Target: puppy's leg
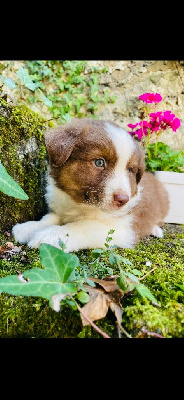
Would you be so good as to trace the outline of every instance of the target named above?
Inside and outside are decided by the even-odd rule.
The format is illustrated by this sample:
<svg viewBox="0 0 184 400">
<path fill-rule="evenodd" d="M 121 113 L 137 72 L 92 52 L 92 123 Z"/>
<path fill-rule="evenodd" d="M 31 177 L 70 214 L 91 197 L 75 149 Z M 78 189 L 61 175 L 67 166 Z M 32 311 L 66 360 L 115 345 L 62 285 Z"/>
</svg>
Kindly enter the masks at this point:
<svg viewBox="0 0 184 400">
<path fill-rule="evenodd" d="M 55 225 L 60 223 L 60 217 L 53 213 L 49 213 L 51 214 L 47 214 L 39 221 L 29 221 L 25 223 L 19 224 L 19 223 L 14 226 L 12 230 L 12 233 L 16 240 L 17 241 L 21 243 L 28 243 L 36 232 L 41 230 L 54 224 L 56 224 Z"/>
<path fill-rule="evenodd" d="M 152 235 L 159 238 L 163 238 L 164 234 L 163 236 L 163 231 L 159 226 L 155 225 L 152 230 L 151 235 Z"/>
<path fill-rule="evenodd" d="M 79 221 L 74 223 L 69 223 L 65 225 L 61 226 L 54 225 L 42 230 L 38 231 L 31 239 L 28 243 L 28 246 L 34 248 L 39 247 L 39 245 L 43 243 L 47 243 L 59 248 L 59 237 L 66 245 L 66 252 L 79 251 L 77 250 L 83 249 L 100 247 L 103 248 L 108 233 L 109 227 L 102 223 L 96 221 L 87 220 L 83 221 Z"/>
</svg>

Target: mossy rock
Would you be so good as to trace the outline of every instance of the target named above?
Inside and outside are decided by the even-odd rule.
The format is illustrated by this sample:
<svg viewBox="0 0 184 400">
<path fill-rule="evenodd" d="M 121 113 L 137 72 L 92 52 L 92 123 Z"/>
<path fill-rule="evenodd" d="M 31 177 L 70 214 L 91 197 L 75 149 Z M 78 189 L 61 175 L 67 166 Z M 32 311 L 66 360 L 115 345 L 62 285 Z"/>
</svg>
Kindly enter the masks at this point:
<svg viewBox="0 0 184 400">
<path fill-rule="evenodd" d="M 46 148 L 45 149 L 44 131 L 47 126 L 47 121 L 40 115 L 32 111 L 24 105 L 18 106 L 12 106 L 0 97 L 0 159 L 7 171 L 11 176 L 24 190 L 29 197 L 28 201 L 19 200 L 8 196 L 0 192 L 0 231 L 5 231 L 12 228 L 13 225 L 18 222 L 20 223 L 29 220 L 39 219 L 44 213 L 46 205 L 44 200 L 45 182 L 45 173 L 47 165 Z"/>
<path fill-rule="evenodd" d="M 148 331 L 161 335 L 166 338 L 184 338 L 184 293 L 176 284 L 184 285 L 184 225 L 165 224 L 164 229 L 164 239 L 149 237 L 139 242 L 135 249 L 116 249 L 115 251 L 131 261 L 134 267 L 145 274 L 155 267 L 158 267 L 142 281 L 149 289 L 158 301 L 158 305 L 153 304 L 147 299 L 142 298 L 138 292 L 134 291 L 121 301 L 123 312 L 122 325 L 132 337 L 153 337 L 142 333 L 141 328 L 145 327 Z M 78 311 L 72 309 L 69 305 L 62 303 L 60 311 L 56 312 L 49 307 L 49 302 L 43 298 L 37 297 L 13 296 L 3 292 L 0 297 L 0 337 L 7 338 L 21 337 L 30 338 L 102 338 L 91 326 L 82 327 L 81 319 Z M 31 249 L 27 246 L 22 246 L 25 256 L 21 253 L 14 256 L 9 260 L 0 258 L 0 278 L 12 274 L 16 274 L 32 268 L 41 268 L 39 249 Z M 110 310 L 106 317 L 96 322 L 97 326 L 113 338 L 118 338 L 114 315 Z M 92 250 L 84 250 L 76 253 L 81 263 L 89 264 Z M 11 237 L 7 239 L 6 235 L 0 234 L 0 245 L 5 246 L 6 241 L 12 240 L 16 243 Z M 96 271 L 95 276 L 101 279 L 103 276 L 102 271 Z M 108 258 L 105 262 L 107 267 L 111 267 Z M 87 274 L 91 277 L 91 265 Z M 113 274 L 118 274 L 118 270 L 114 269 Z M 145 265 L 149 261 L 152 265 Z M 122 266 L 126 271 L 126 266 Z M 127 337 L 122 334 L 122 338 Z"/>
</svg>

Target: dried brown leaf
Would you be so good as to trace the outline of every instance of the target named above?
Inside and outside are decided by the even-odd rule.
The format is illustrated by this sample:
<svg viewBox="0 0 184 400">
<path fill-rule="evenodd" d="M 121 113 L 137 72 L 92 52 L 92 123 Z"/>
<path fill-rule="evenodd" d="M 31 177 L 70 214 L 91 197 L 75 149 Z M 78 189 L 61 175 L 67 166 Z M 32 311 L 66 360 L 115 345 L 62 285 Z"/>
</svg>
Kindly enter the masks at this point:
<svg viewBox="0 0 184 400">
<path fill-rule="evenodd" d="M 121 325 L 123 311 L 121 306 L 112 301 L 110 303 L 110 307 L 111 311 L 115 314 L 118 324 Z"/>
<path fill-rule="evenodd" d="M 5 251 L 8 249 L 2 246 L 0 246 L 0 254 L 5 252 Z"/>
<path fill-rule="evenodd" d="M 87 289 L 88 292 L 90 297 L 90 301 L 83 306 L 82 309 L 87 316 L 93 321 L 100 319 L 105 317 L 108 311 L 109 303 L 109 301 L 107 297 L 104 292 L 100 289 L 90 287 L 89 290 Z M 85 319 L 83 315 L 81 313 L 81 317 L 83 325 L 83 326 L 88 325 L 89 325 L 89 322 Z"/>
<path fill-rule="evenodd" d="M 103 280 L 96 278 L 87 278 L 89 279 L 96 283 L 105 289 L 106 292 L 112 292 L 117 290 L 121 292 L 123 294 L 122 290 L 119 287 L 116 282 L 116 278 L 114 277 L 112 277 L 108 279 L 107 278 L 101 279 Z"/>
<path fill-rule="evenodd" d="M 96 287 L 92 287 L 86 283 L 84 286 L 90 297 L 90 302 L 86 303 L 82 309 L 87 317 L 88 317 L 93 321 L 98 320 L 105 317 L 108 311 L 109 306 L 114 313 L 118 321 L 119 325 L 122 317 L 122 308 L 120 302 L 123 295 L 123 291 L 119 288 L 116 282 L 116 277 L 112 277 L 110 280 L 108 276 L 108 279 L 103 279 L 101 280 L 97 278 L 90 278 L 96 285 Z M 89 325 L 89 323 L 81 313 L 81 317 L 83 325 Z"/>
<path fill-rule="evenodd" d="M 11 242 L 6 242 L 6 244 L 5 244 L 7 249 L 11 249 L 11 251 L 14 247 L 14 244 Z"/>
<path fill-rule="evenodd" d="M 22 252 L 22 247 L 14 246 L 12 242 L 7 242 L 6 245 L 6 247 L 0 246 L 0 258 L 8 260 L 11 260 L 13 255 L 14 255 L 18 254 Z"/>
<path fill-rule="evenodd" d="M 10 237 L 12 235 L 10 233 L 6 231 L 4 234 L 6 237 Z"/>
</svg>

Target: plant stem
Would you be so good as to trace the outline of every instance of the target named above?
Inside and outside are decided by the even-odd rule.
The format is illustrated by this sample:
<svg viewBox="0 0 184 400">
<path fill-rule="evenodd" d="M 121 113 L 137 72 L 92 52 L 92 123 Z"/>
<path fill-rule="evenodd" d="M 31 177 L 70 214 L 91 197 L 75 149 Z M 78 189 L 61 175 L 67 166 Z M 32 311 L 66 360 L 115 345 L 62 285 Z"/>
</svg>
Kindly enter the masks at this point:
<svg viewBox="0 0 184 400">
<path fill-rule="evenodd" d="M 96 324 L 94 324 L 94 322 L 84 313 L 82 309 L 75 300 L 75 302 L 79 311 L 90 324 L 93 328 L 105 338 L 112 338 L 104 332 L 99 328 L 98 328 Z"/>
<path fill-rule="evenodd" d="M 128 331 L 127 333 L 126 330 L 121 326 L 123 325 L 119 325 L 119 327 L 123 334 L 124 333 L 128 338 L 132 338 L 132 337 L 129 333 L 128 335 Z"/>
<path fill-rule="evenodd" d="M 146 277 L 152 272 L 159 267 L 157 267 L 157 266 L 153 268 L 149 271 L 149 272 L 142 277 L 138 279 L 140 280 L 144 279 Z"/>
</svg>

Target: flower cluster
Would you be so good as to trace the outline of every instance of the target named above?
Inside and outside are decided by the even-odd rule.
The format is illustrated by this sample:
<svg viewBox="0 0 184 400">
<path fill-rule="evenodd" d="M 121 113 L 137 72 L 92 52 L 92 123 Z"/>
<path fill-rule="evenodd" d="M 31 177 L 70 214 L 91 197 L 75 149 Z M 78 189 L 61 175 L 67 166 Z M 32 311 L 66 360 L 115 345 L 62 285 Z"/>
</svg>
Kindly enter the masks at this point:
<svg viewBox="0 0 184 400">
<path fill-rule="evenodd" d="M 168 128 L 171 128 L 175 133 L 181 124 L 179 118 L 175 118 L 175 114 L 171 113 L 171 111 L 159 111 L 157 112 L 153 112 L 148 115 L 148 120 L 142 120 L 138 123 L 134 124 L 128 124 L 128 127 L 131 128 L 130 134 L 133 135 L 135 134 L 141 140 L 143 136 L 148 136 L 148 132 L 150 134 L 154 133 L 160 134 L 160 133 Z M 146 103 L 157 103 L 161 101 L 162 99 L 161 95 L 157 93 L 146 93 L 138 97 Z M 145 112 L 142 114 L 145 115 Z"/>
<path fill-rule="evenodd" d="M 184 172 L 184 152 L 180 152 L 172 151 L 169 146 L 158 140 L 162 132 L 169 128 L 176 132 L 181 124 L 179 118 L 176 118 L 175 114 L 169 110 L 165 111 L 156 111 L 157 104 L 162 100 L 162 96 L 158 93 L 145 93 L 139 96 L 139 99 L 146 103 L 140 108 L 139 122 L 132 124 L 128 124 L 128 127 L 132 130 L 128 133 L 139 139 L 145 151 L 145 155 L 146 171 L 163 171 Z"/>
<path fill-rule="evenodd" d="M 158 93 L 146 93 L 139 96 L 139 98 L 143 101 L 147 103 L 158 103 L 162 100 L 162 96 Z"/>
</svg>

